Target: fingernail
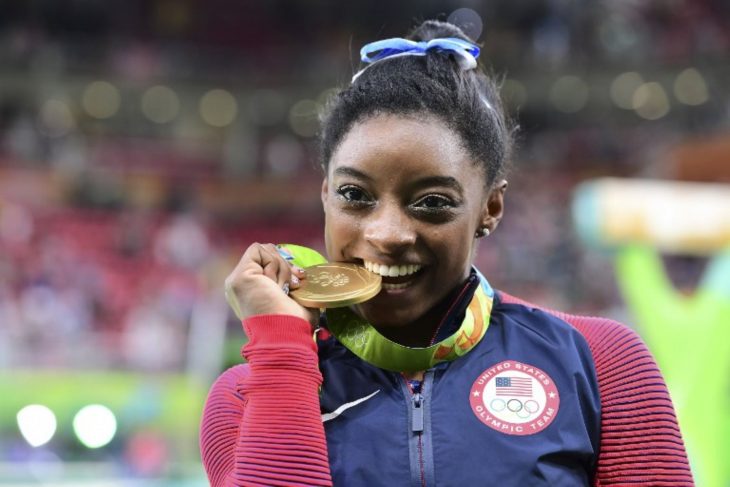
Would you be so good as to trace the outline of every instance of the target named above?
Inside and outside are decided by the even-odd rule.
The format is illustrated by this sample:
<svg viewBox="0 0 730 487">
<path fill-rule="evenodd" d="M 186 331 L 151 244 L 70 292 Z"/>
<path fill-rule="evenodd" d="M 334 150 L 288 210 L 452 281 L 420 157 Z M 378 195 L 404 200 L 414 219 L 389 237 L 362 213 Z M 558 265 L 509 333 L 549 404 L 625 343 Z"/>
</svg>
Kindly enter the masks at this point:
<svg viewBox="0 0 730 487">
<path fill-rule="evenodd" d="M 296 275 L 292 275 L 291 278 L 291 284 L 295 286 L 298 285 L 299 285 L 300 281 L 298 277 Z"/>
<path fill-rule="evenodd" d="M 282 289 L 284 292 L 284 293 L 288 295 L 290 290 L 290 288 L 289 283 L 285 283 L 282 287 Z"/>
<path fill-rule="evenodd" d="M 301 268 L 296 266 L 293 266 L 293 270 L 298 273 L 300 274 L 304 274 L 305 273 L 304 269 Z"/>
</svg>

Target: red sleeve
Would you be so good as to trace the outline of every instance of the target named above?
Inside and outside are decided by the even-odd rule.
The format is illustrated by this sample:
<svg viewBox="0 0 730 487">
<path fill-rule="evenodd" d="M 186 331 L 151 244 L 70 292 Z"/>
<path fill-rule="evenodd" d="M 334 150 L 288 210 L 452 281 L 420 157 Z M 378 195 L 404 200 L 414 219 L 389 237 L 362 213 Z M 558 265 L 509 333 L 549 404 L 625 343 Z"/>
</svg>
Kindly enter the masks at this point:
<svg viewBox="0 0 730 487">
<path fill-rule="evenodd" d="M 683 441 L 671 399 L 660 371 L 648 349 L 636 333 L 624 325 L 607 319 L 572 315 L 546 310 L 574 327 L 586 338 L 593 356 L 601 399 L 601 436 L 595 483 L 595 487 L 612 486 L 694 486 L 693 480 Z M 505 294 L 502 301 L 529 304 Z"/>
<path fill-rule="evenodd" d="M 596 485 L 693 486 L 693 481 L 683 441 L 669 393 L 657 365 L 644 343 L 634 331 L 618 323 L 598 318 L 574 317 L 567 320 L 586 337 L 594 357 L 602 404 L 600 453 L 598 461 Z"/>
<path fill-rule="evenodd" d="M 244 321 L 244 327 L 250 340 L 242 352 L 249 363 L 228 369 L 213 385 L 208 396 L 201 425 L 200 444 L 203 461 L 211 486 L 330 486 L 331 481 L 325 436 L 321 418 L 318 391 L 322 378 L 318 365 L 316 346 L 312 338 L 310 324 L 296 317 L 279 315 L 256 316 Z"/>
</svg>

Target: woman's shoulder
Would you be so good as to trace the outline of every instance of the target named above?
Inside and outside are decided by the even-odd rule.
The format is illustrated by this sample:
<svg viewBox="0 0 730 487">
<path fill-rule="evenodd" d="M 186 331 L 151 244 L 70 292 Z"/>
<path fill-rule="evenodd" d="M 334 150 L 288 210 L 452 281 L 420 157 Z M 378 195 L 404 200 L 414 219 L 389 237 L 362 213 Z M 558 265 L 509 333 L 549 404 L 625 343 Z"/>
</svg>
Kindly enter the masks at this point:
<svg viewBox="0 0 730 487">
<path fill-rule="evenodd" d="M 597 473 L 599 484 L 621 478 L 629 482 L 641 483 L 650 479 L 657 482 L 670 482 L 674 485 L 693 485 L 681 435 L 670 396 L 656 362 L 640 336 L 632 329 L 616 321 L 600 317 L 575 315 L 540 307 L 500 291 L 499 298 L 503 304 L 524 307 L 533 311 L 550 315 L 569 325 L 585 338 L 593 357 L 600 395 L 601 409 L 601 442 Z"/>
<path fill-rule="evenodd" d="M 638 348 L 643 350 L 648 356 L 648 351 L 639 335 L 631 328 L 617 321 L 602 317 L 567 313 L 534 304 L 499 290 L 498 294 L 500 302 L 505 305 L 515 305 L 550 316 L 564 323 L 584 337 L 595 359 L 606 355 L 619 356 L 624 352 L 629 352 Z"/>
<path fill-rule="evenodd" d="M 655 406 L 674 411 L 660 370 L 652 354 L 637 332 L 622 323 L 602 317 L 571 314 L 539 306 L 503 292 L 499 292 L 500 303 L 511 310 L 505 312 L 509 314 L 518 315 L 523 323 L 531 321 L 522 317 L 529 315 L 541 317 L 524 326 L 530 326 L 544 334 L 561 336 L 568 334 L 579 339 L 559 341 L 564 346 L 571 345 L 588 350 L 591 356 L 603 408 L 604 419 L 612 414 L 612 409 L 606 406 L 621 398 L 624 404 L 649 402 Z"/>
</svg>

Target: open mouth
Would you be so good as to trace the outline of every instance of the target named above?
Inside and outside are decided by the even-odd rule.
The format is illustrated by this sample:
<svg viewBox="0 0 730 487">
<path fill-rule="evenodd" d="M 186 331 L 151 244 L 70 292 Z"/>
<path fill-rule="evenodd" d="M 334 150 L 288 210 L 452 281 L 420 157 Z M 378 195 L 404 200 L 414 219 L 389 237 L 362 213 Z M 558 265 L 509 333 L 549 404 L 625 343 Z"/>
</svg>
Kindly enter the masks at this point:
<svg viewBox="0 0 730 487">
<path fill-rule="evenodd" d="M 380 264 L 364 260 L 363 265 L 369 271 L 378 274 L 382 277 L 382 288 L 386 290 L 393 290 L 404 289 L 412 284 L 416 275 L 420 272 L 423 266 L 419 264 L 414 264 L 388 265 Z"/>
</svg>

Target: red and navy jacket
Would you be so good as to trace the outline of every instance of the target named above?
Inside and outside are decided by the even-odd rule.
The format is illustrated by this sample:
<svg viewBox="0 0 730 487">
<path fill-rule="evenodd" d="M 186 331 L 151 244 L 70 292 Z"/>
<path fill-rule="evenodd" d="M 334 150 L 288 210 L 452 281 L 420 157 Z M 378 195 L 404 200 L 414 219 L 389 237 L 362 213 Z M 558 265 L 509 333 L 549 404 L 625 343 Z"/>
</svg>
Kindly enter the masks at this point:
<svg viewBox="0 0 730 487">
<path fill-rule="evenodd" d="M 211 389 L 201 425 L 201 451 L 211 486 L 262 485 L 431 486 L 497 485 L 502 486 L 598 486 L 621 485 L 681 486 L 694 485 L 669 394 L 655 362 L 638 336 L 625 326 L 609 320 L 576 316 L 540 309 L 501 292 L 495 293 L 488 332 L 475 348 L 461 358 L 429 368 L 415 390 L 401 374 L 383 370 L 361 360 L 330 335 L 314 345 L 309 324 L 290 316 L 257 316 L 243 322 L 250 339 L 243 352 L 249 363 L 231 368 L 222 375 Z"/>
</svg>

